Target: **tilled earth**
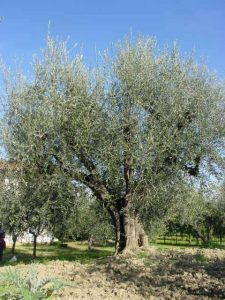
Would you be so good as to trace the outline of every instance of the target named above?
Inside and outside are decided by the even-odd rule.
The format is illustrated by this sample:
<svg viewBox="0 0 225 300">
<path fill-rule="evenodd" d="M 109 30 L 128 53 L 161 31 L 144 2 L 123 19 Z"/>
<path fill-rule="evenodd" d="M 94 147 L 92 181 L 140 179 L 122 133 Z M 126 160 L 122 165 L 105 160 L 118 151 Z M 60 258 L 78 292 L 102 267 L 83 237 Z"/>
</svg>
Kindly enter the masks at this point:
<svg viewBox="0 0 225 300">
<path fill-rule="evenodd" d="M 77 262 L 59 261 L 55 261 L 51 262 L 46 265 L 38 265 L 40 276 L 47 276 L 60 278 L 71 284 L 63 288 L 61 292 L 55 295 L 55 299 L 91 299 L 95 300 L 102 299 L 126 299 L 137 300 L 148 299 L 152 300 L 177 299 L 183 300 L 188 299 L 225 299 L 225 250 L 213 249 L 205 249 L 201 250 L 193 249 L 158 251 L 153 248 L 148 252 L 144 252 L 134 256 L 127 255 L 116 257 L 110 257 L 98 260 L 94 264 L 84 265 Z"/>
</svg>

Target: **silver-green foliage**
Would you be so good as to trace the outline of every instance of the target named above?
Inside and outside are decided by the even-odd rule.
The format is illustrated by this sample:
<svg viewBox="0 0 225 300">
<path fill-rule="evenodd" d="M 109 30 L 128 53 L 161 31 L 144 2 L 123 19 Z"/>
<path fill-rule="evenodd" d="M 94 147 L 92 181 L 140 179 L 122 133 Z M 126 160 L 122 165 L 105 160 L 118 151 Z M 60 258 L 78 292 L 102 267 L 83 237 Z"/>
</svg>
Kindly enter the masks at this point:
<svg viewBox="0 0 225 300">
<path fill-rule="evenodd" d="M 125 199 L 133 204 L 135 210 L 146 220 L 164 212 L 178 193 L 180 181 L 185 180 L 185 174 L 198 175 L 201 163 L 207 164 L 218 159 L 224 137 L 224 87 L 215 75 L 210 73 L 205 66 L 198 65 L 191 55 L 184 58 L 175 45 L 171 51 L 166 48 L 161 51 L 157 48 L 156 41 L 152 39 L 138 38 L 136 42 L 129 40 L 119 43 L 112 56 L 105 52 L 103 66 L 92 69 L 86 68 L 83 57 L 79 52 L 73 58 L 65 43 L 48 38 L 47 48 L 43 50 L 43 56 L 34 60 L 34 71 L 32 80 L 24 78 L 20 73 L 15 80 L 7 80 L 6 99 L 8 106 L 5 116 L 4 139 L 6 148 L 10 157 L 17 161 L 21 174 L 26 174 L 27 170 L 31 170 L 30 177 L 41 178 L 57 167 L 77 181 L 87 186 L 110 209 L 117 203 L 118 199 Z"/>
<path fill-rule="evenodd" d="M 76 207 L 73 214 L 71 214 L 69 221 L 70 225 L 69 234 L 76 239 L 85 239 L 93 242 L 94 243 L 100 243 L 102 244 L 107 242 L 107 240 L 114 238 L 114 229 L 112 224 L 109 219 L 108 214 L 105 208 L 100 205 L 92 196 L 82 193 L 76 200 Z"/>
<path fill-rule="evenodd" d="M 10 267 L 5 271 L 0 273 L 1 282 L 7 285 L 11 285 L 16 288 L 15 291 L 6 293 L 3 295 L 1 295 L 2 299 L 15 299 L 34 300 L 38 300 L 47 299 L 51 296 L 54 291 L 57 292 L 62 288 L 63 284 L 60 280 L 54 278 L 44 277 L 40 276 L 37 270 L 38 265 L 32 264 L 27 274 L 23 274 L 14 268 Z"/>
<path fill-rule="evenodd" d="M 0 204 L 1 210 L 0 223 L 2 227 L 9 234 L 17 237 L 23 233 L 27 229 L 27 225 L 24 220 L 25 214 L 25 209 L 22 205 L 22 201 L 23 195 L 22 191 L 19 186 L 19 180 L 12 171 L 7 170 L 9 171 L 5 171 L 4 175 L 2 174 L 0 181 L 0 187 L 1 185 L 0 194 Z"/>
</svg>

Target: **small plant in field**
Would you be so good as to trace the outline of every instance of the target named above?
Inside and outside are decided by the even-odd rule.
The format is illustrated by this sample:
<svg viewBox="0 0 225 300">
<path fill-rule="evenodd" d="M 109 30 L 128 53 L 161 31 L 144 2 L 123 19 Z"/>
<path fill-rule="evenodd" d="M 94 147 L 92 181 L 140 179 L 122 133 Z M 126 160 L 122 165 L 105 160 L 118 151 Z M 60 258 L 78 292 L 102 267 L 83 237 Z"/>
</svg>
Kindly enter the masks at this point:
<svg viewBox="0 0 225 300">
<path fill-rule="evenodd" d="M 207 262 L 207 257 L 205 257 L 203 253 L 199 252 L 198 252 L 195 257 L 196 261 L 196 262 L 200 263 L 204 263 Z"/>
<path fill-rule="evenodd" d="M 16 270 L 10 267 L 4 273 L 0 274 L 0 280 L 7 285 L 12 285 L 17 289 L 5 292 L 1 295 L 1 299 L 13 300 L 17 300 L 21 299 L 26 300 L 38 300 L 47 299 L 51 296 L 54 291 L 58 291 L 62 288 L 63 284 L 60 280 L 52 278 L 46 277 L 40 277 L 37 270 L 37 265 L 33 264 L 30 269 L 27 275 L 24 275 Z"/>
</svg>

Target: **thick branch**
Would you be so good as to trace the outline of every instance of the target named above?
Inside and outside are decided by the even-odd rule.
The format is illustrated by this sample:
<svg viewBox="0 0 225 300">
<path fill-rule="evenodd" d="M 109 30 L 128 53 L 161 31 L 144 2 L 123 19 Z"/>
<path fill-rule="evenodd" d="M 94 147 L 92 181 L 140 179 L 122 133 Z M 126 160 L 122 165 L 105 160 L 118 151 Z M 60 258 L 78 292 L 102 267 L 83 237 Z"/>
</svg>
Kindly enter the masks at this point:
<svg viewBox="0 0 225 300">
<path fill-rule="evenodd" d="M 80 160 L 87 169 L 87 170 L 91 172 L 96 169 L 95 165 L 94 164 L 91 160 L 85 153 L 84 150 L 81 150 L 80 155 L 78 155 L 80 159 Z"/>
<path fill-rule="evenodd" d="M 132 167 L 133 159 L 131 153 L 128 153 L 128 151 L 124 151 L 124 177 L 125 183 L 126 195 L 129 194 L 130 190 L 130 179 L 132 175 Z M 131 137 L 131 129 L 129 125 L 125 126 L 124 130 L 123 130 L 125 142 L 126 142 L 129 147 L 129 145 Z"/>
<path fill-rule="evenodd" d="M 106 188 L 99 179 L 97 175 L 98 174 L 94 174 L 90 173 L 91 174 L 86 174 L 82 172 L 77 172 L 67 167 L 65 167 L 62 161 L 57 155 L 54 154 L 52 155 L 57 163 L 58 163 L 61 170 L 72 177 L 77 181 L 82 183 L 91 189 L 96 197 L 100 200 L 104 202 L 105 202 L 110 199 L 110 195 L 107 189 Z"/>
</svg>

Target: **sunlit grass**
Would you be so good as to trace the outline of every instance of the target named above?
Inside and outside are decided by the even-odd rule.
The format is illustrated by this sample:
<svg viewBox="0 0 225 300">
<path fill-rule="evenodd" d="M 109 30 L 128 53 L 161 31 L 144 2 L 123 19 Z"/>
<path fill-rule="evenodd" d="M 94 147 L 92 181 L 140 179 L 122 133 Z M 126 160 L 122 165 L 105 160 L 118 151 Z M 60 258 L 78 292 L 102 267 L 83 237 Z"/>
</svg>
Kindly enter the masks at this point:
<svg viewBox="0 0 225 300">
<path fill-rule="evenodd" d="M 181 248 L 205 248 L 205 247 L 214 249 L 215 248 L 221 249 L 225 249 L 225 240 L 223 240 L 221 244 L 219 240 L 219 239 L 214 238 L 210 243 L 209 245 L 204 245 L 199 238 L 198 242 L 197 243 L 197 239 L 192 237 L 190 239 L 186 237 L 182 238 L 179 235 L 177 238 L 174 236 L 167 236 L 165 240 L 163 237 L 161 237 L 157 238 L 152 244 L 157 248 L 160 250 L 167 249 L 169 250 Z"/>
<path fill-rule="evenodd" d="M 106 257 L 112 255 L 114 250 L 112 245 L 94 247 L 90 250 L 88 250 L 87 242 L 67 242 L 68 246 L 65 248 L 60 247 L 58 243 L 52 245 L 48 244 L 44 245 L 42 244 L 38 244 L 37 249 L 37 256 L 35 261 L 43 263 L 47 263 L 48 261 L 57 260 L 77 261 L 81 263 L 88 263 L 102 257 Z M 32 244 L 24 244 L 18 243 L 16 247 L 16 252 L 17 262 L 13 264 L 23 263 L 28 264 L 34 261 L 32 254 L 33 247 Z M 0 265 L 1 266 L 10 264 L 10 258 L 13 256 L 10 252 L 10 245 L 8 245 L 6 252 L 5 250 L 4 258 Z"/>
<path fill-rule="evenodd" d="M 109 256 L 113 254 L 114 250 L 113 244 L 109 244 L 105 246 L 96 246 L 89 250 L 88 249 L 88 245 L 86 241 L 80 241 L 82 242 L 75 241 L 77 242 L 67 242 L 68 246 L 64 248 L 57 243 L 53 244 L 38 244 L 37 249 L 37 256 L 35 261 L 42 263 L 46 263 L 49 261 L 56 260 L 77 261 L 81 263 L 90 263 L 94 261 L 99 258 L 103 258 Z M 167 239 L 165 245 L 162 240 L 163 239 L 158 239 L 150 244 L 152 246 L 159 250 L 170 250 L 183 249 L 188 247 L 201 248 L 204 246 L 196 244 L 193 239 L 189 245 L 186 240 L 182 241 L 183 240 L 174 241 L 176 240 L 172 237 L 169 239 Z M 28 264 L 34 261 L 32 254 L 33 246 L 32 244 L 24 244 L 18 243 L 16 247 L 16 253 L 17 261 L 13 264 Z M 4 258 L 2 262 L 0 262 L 0 266 L 9 265 L 12 254 L 10 253 L 10 249 L 11 245 L 7 245 L 7 249 L 4 254 Z M 214 241 L 209 245 L 209 248 L 218 248 L 225 249 L 224 243 L 220 244 Z M 140 256 L 148 255 L 141 251 Z"/>
</svg>

